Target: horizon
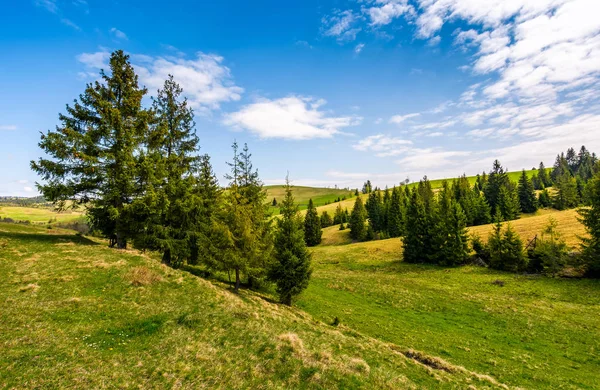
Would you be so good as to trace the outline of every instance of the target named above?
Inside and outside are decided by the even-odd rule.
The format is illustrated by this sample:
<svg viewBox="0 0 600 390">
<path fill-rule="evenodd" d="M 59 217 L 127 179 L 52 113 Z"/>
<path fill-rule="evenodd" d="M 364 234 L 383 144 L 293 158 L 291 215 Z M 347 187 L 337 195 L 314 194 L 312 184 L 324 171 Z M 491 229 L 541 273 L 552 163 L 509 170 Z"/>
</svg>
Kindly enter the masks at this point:
<svg viewBox="0 0 600 390">
<path fill-rule="evenodd" d="M 210 155 L 221 186 L 233 140 L 248 144 L 262 181 L 268 186 L 283 183 L 288 170 L 294 186 L 358 188 L 368 179 L 381 189 L 409 178 L 412 183 L 426 175 L 433 180 L 487 172 L 496 158 L 511 172 L 538 166 L 541 160 L 550 168 L 557 153 L 585 145 L 591 152 L 600 149 L 600 102 L 598 96 L 600 76 L 600 20 L 595 19 L 600 3 L 591 0 L 529 1 L 470 3 L 453 0 L 306 1 L 300 6 L 266 1 L 249 4 L 242 2 L 161 7 L 158 2 L 117 4 L 87 0 L 29 0 L 5 5 L 0 48 L 6 55 L 0 67 L 0 196 L 38 196 L 34 183 L 40 180 L 29 168 L 29 162 L 44 155 L 37 145 L 40 133 L 55 128 L 60 114 L 106 66 L 109 53 L 120 48 L 130 55 L 141 85 L 148 87 L 146 106 L 169 72 L 173 74 L 195 111 L 196 128 L 202 152 Z"/>
</svg>

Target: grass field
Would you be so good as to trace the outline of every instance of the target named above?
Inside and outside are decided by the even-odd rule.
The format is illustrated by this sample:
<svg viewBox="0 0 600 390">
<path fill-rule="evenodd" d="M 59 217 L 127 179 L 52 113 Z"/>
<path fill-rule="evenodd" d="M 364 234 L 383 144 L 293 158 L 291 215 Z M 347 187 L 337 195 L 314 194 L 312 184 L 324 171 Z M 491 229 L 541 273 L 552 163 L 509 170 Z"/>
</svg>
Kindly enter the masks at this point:
<svg viewBox="0 0 600 390">
<path fill-rule="evenodd" d="M 311 198 L 316 206 L 321 206 L 334 201 L 338 198 L 347 197 L 353 195 L 354 191 L 350 191 L 331 188 L 305 187 L 300 186 L 293 186 L 293 192 L 295 200 L 301 210 L 306 209 Z M 274 197 L 279 202 L 283 200 L 285 195 L 285 187 L 282 185 L 274 185 L 272 186 L 265 186 L 267 193 L 267 199 L 270 205 Z M 279 213 L 279 207 L 271 207 L 271 212 Z"/>
<path fill-rule="evenodd" d="M 212 389 L 365 388 L 395 389 L 400 388 L 498 388 L 501 384 L 494 379 L 406 347 L 366 336 L 343 324 L 336 327 L 326 324 L 299 310 L 271 303 L 269 297 L 247 291 L 235 295 L 221 285 L 201 279 L 190 274 L 161 266 L 155 257 L 132 250 L 122 251 L 107 248 L 106 243 L 75 236 L 71 232 L 32 226 L 0 223 L 0 355 L 0 388 L 208 388 Z"/>
<path fill-rule="evenodd" d="M 477 267 L 444 268 L 435 266 L 413 265 L 401 262 L 402 245 L 400 238 L 360 243 L 349 243 L 348 230 L 338 232 L 337 227 L 325 228 L 323 245 L 313 249 L 314 271 L 310 286 L 298 303 L 299 307 L 325 322 L 338 318 L 342 323 L 359 332 L 380 340 L 420 350 L 471 370 L 492 376 L 508 386 L 535 389 L 580 388 L 595 389 L 600 381 L 600 315 L 600 281 L 564 279 L 510 274 Z M 547 221 L 547 214 L 512 222 L 515 229 L 526 236 L 535 232 L 539 221 Z M 574 242 L 570 234 L 584 230 L 575 225 L 576 218 L 572 211 L 552 213 L 554 218 L 570 225 L 562 232 Z M 489 230 L 488 226 L 479 228 L 482 232 Z"/>
<path fill-rule="evenodd" d="M 83 212 L 77 211 L 73 211 L 57 212 L 49 208 L 10 206 L 0 206 L 0 218 L 11 218 L 18 221 L 45 222 L 56 219 L 59 222 L 66 222 L 76 220 L 83 216 Z"/>
</svg>

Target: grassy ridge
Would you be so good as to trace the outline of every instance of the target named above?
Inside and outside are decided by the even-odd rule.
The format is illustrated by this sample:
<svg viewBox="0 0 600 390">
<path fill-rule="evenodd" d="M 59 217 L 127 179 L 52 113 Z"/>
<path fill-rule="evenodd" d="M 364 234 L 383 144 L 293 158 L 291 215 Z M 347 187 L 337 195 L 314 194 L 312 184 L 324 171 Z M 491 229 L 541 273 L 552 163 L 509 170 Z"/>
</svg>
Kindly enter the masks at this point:
<svg viewBox="0 0 600 390">
<path fill-rule="evenodd" d="M 307 187 L 303 186 L 294 186 L 293 188 L 295 200 L 301 210 L 307 209 L 309 199 L 312 199 L 315 205 L 319 206 L 334 202 L 337 198 L 348 197 L 354 192 L 345 190 L 330 188 Z M 282 185 L 273 185 L 271 186 L 265 186 L 267 193 L 267 199 L 270 205 L 274 197 L 278 202 L 283 200 L 285 195 L 285 187 Z M 271 207 L 271 211 L 279 212 L 279 207 Z"/>
<path fill-rule="evenodd" d="M 0 223 L 0 348 L 0 387 L 5 388 L 223 388 L 231 389 L 304 388 L 465 388 L 472 384 L 478 388 L 500 386 L 496 380 L 404 347 L 365 336 L 344 325 L 334 327 L 318 321 L 298 309 L 284 307 L 271 303 L 269 298 L 247 291 L 235 296 L 227 289 L 182 271 L 173 270 L 160 265 L 156 258 L 133 250 L 119 251 L 107 248 L 104 243 L 76 236 L 67 231 Z"/>
<path fill-rule="evenodd" d="M 419 349 L 471 370 L 490 375 L 508 385 L 529 388 L 595 388 L 600 381 L 600 358 L 597 352 L 600 347 L 600 318 L 597 314 L 600 309 L 600 281 L 559 279 L 537 276 L 521 276 L 475 267 L 446 268 L 401 263 L 402 240 L 396 239 L 347 244 L 347 231 L 338 231 L 333 227 L 325 230 L 325 245 L 313 249 L 315 271 L 310 286 L 299 302 L 299 306 L 317 318 L 327 322 L 336 317 L 343 323 L 362 333 L 384 341 Z M 524 224 L 546 216 L 537 216 L 513 222 Z M 554 216 L 566 220 L 577 218 L 567 212 L 561 216 Z"/>
</svg>

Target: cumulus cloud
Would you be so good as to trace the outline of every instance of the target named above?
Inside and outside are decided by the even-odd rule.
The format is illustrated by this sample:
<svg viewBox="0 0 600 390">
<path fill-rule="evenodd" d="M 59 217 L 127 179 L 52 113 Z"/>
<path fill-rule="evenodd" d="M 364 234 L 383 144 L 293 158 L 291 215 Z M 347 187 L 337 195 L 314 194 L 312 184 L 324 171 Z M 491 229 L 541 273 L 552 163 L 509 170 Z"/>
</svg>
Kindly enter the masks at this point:
<svg viewBox="0 0 600 390">
<path fill-rule="evenodd" d="M 359 124 L 363 118 L 356 116 L 332 116 L 321 108 L 326 103 L 324 100 L 298 96 L 290 96 L 274 100 L 264 99 L 242 107 L 239 111 L 225 115 L 224 123 L 235 128 L 248 130 L 262 138 L 275 138 L 295 140 L 302 140 L 318 138 L 330 138 L 335 134 L 340 133 L 343 128 Z"/>
<path fill-rule="evenodd" d="M 191 107 L 201 114 L 219 108 L 222 103 L 239 100 L 244 89 L 235 85 L 229 68 L 223 65 L 223 57 L 216 55 L 199 52 L 194 59 L 167 57 L 155 57 L 137 54 L 131 54 L 131 60 L 139 76 L 141 83 L 149 88 L 151 94 L 155 94 L 157 90 L 162 88 L 165 81 L 169 74 L 173 75 L 175 79 L 182 87 Z M 94 73 L 89 70 L 108 69 L 108 60 L 111 54 L 107 51 L 101 51 L 94 53 L 82 53 L 77 58 L 86 68 L 86 72 L 80 72 L 81 78 Z"/>
<path fill-rule="evenodd" d="M 408 4 L 408 0 L 377 0 L 374 6 L 368 7 L 364 10 L 369 16 L 371 25 L 377 26 L 386 25 L 392 22 L 392 20 L 406 14 L 409 17 L 414 15 L 414 8 Z"/>
</svg>

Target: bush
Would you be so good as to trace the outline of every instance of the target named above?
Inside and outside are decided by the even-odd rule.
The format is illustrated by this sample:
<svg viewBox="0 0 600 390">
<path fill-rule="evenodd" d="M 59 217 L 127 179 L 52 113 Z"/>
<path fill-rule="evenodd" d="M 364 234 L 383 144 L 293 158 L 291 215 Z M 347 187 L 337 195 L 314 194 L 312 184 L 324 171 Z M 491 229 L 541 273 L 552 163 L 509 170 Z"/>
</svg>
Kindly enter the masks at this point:
<svg viewBox="0 0 600 390">
<path fill-rule="evenodd" d="M 541 238 L 536 240 L 535 246 L 528 251 L 529 263 L 528 269 L 532 272 L 539 272 L 554 276 L 564 269 L 569 261 L 569 253 L 567 245 L 556 230 L 558 224 L 552 217 L 543 232 Z"/>
<path fill-rule="evenodd" d="M 475 260 L 479 259 L 479 260 L 484 262 L 487 265 L 490 261 L 490 253 L 488 245 L 482 240 L 480 236 L 474 235 L 471 239 L 471 246 L 474 253 Z"/>
</svg>

